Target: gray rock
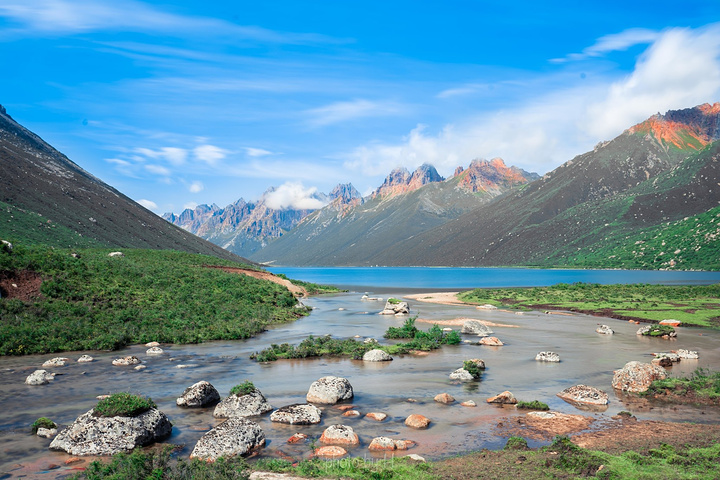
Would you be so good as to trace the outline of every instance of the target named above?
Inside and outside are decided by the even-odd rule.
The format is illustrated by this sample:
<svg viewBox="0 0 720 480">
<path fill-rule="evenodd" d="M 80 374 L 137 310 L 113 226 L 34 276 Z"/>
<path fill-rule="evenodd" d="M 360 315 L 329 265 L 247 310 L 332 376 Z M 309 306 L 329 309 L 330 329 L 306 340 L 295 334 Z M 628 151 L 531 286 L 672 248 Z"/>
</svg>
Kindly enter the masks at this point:
<svg viewBox="0 0 720 480">
<path fill-rule="evenodd" d="M 560 355 L 554 352 L 540 352 L 536 355 L 535 359 L 536 361 L 547 362 L 556 362 L 554 363 L 560 362 Z"/>
<path fill-rule="evenodd" d="M 213 385 L 206 381 L 200 381 L 185 389 L 182 395 L 176 400 L 176 405 L 184 407 L 203 407 L 215 404 L 220 400 L 220 395 Z"/>
<path fill-rule="evenodd" d="M 466 334 L 470 334 L 482 336 L 488 336 L 494 333 L 488 326 L 476 320 L 468 320 L 462 325 L 461 333 Z"/>
<path fill-rule="evenodd" d="M 344 425 L 336 424 L 337 425 L 332 425 L 325 429 L 319 440 L 322 443 L 330 444 L 353 445 L 358 445 L 360 440 L 352 427 Z"/>
<path fill-rule="evenodd" d="M 36 435 L 40 437 L 49 438 L 50 438 L 54 437 L 57 433 L 57 429 L 55 428 L 48 429 L 46 428 L 41 427 L 37 429 Z"/>
<path fill-rule="evenodd" d="M 662 352 L 660 353 L 653 353 L 653 355 L 657 358 L 666 358 L 670 360 L 671 362 L 675 363 L 680 362 L 681 358 L 679 354 L 678 353 L 666 352 Z"/>
<path fill-rule="evenodd" d="M 107 255 L 110 257 L 124 257 L 124 253 L 119 251 L 115 251 L 117 252 L 111 252 Z"/>
<path fill-rule="evenodd" d="M 464 381 L 470 381 L 474 380 L 474 378 L 471 373 L 463 368 L 459 368 L 450 374 L 449 377 L 450 379 Z"/>
<path fill-rule="evenodd" d="M 678 349 L 676 352 L 680 359 L 698 359 L 699 355 L 697 351 L 694 351 L 682 349 Z"/>
<path fill-rule="evenodd" d="M 54 379 L 55 374 L 44 370 L 36 370 L 25 379 L 25 384 L 30 385 L 41 385 L 49 383 L 50 381 Z"/>
<path fill-rule="evenodd" d="M 611 335 L 615 334 L 614 333 L 614 329 L 613 331 L 609 326 L 605 325 L 601 325 L 596 328 L 596 332 L 600 334 Z"/>
<path fill-rule="evenodd" d="M 406 455 L 406 457 L 414 461 L 424 463 L 426 462 L 425 458 L 417 454 L 410 454 Z"/>
<path fill-rule="evenodd" d="M 396 303 L 392 303 L 389 299 L 385 305 L 384 309 L 380 314 L 384 315 L 409 314 L 409 306 L 407 302 L 401 301 Z"/>
<path fill-rule="evenodd" d="M 213 416 L 217 418 L 228 418 L 238 416 L 242 417 L 260 415 L 271 411 L 273 408 L 267 401 L 259 389 L 256 389 L 250 393 L 241 396 L 235 395 L 230 395 L 221 401 L 216 407 L 214 411 Z"/>
<path fill-rule="evenodd" d="M 581 384 L 567 388 L 557 394 L 557 396 L 571 403 L 576 403 L 594 405 L 608 405 L 608 394 L 596 388 L 584 385 Z"/>
<path fill-rule="evenodd" d="M 306 396 L 306 400 L 309 402 L 325 404 L 334 404 L 340 401 L 353 398 L 353 389 L 350 383 L 346 378 L 331 376 L 326 376 L 312 383 Z"/>
<path fill-rule="evenodd" d="M 46 368 L 57 367 L 65 366 L 70 360 L 69 358 L 65 357 L 56 357 L 46 361 L 42 364 L 42 367 Z"/>
<path fill-rule="evenodd" d="M 272 413 L 270 417 L 271 422 L 284 423 L 298 425 L 306 425 L 319 423 L 321 418 L 321 413 L 320 409 L 312 405 L 306 404 L 295 404 L 283 407 L 282 407 Z"/>
<path fill-rule="evenodd" d="M 13 248 L 13 244 L 8 241 L 4 240 L 0 240 L 2 247 L 8 252 L 12 252 Z"/>
<path fill-rule="evenodd" d="M 94 361 L 94 359 L 92 356 L 88 355 L 84 354 L 86 355 L 82 355 L 77 361 L 79 363 L 88 363 Z"/>
<path fill-rule="evenodd" d="M 374 349 L 367 352 L 363 355 L 363 361 L 370 362 L 375 362 L 392 361 L 393 359 L 389 354 L 382 350 L 378 349 Z"/>
<path fill-rule="evenodd" d="M 641 327 L 637 330 L 636 335 L 645 335 L 650 329 L 650 325 L 646 325 Z"/>
<path fill-rule="evenodd" d="M 228 457 L 245 455 L 255 449 L 265 445 L 265 435 L 260 426 L 256 423 L 241 417 L 231 417 L 202 436 L 195 446 L 190 457 L 209 461 L 214 461 L 221 457 Z"/>
<path fill-rule="evenodd" d="M 144 446 L 167 437 L 171 433 L 172 425 L 165 414 L 153 408 L 135 417 L 118 416 L 112 417 L 99 417 L 94 415 L 94 408 L 80 416 L 69 426 L 60 432 L 50 444 L 50 450 L 62 450 L 72 455 L 112 455 L 117 453 L 130 451 L 137 446 Z"/>
<path fill-rule="evenodd" d="M 116 366 L 124 366 L 135 365 L 141 363 L 139 359 L 134 356 L 131 355 L 119 358 L 112 361 L 112 364 Z"/>
<path fill-rule="evenodd" d="M 164 353 L 164 350 L 161 348 L 156 346 L 154 347 L 150 347 L 146 352 L 147 355 L 159 355 Z"/>
</svg>

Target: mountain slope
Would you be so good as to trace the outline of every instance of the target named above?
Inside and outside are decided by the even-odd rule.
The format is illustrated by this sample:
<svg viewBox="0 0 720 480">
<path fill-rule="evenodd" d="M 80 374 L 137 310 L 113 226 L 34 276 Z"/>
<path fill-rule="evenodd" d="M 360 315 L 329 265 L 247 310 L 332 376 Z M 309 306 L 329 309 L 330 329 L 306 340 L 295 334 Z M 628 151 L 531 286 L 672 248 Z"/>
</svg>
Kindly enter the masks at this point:
<svg viewBox="0 0 720 480">
<path fill-rule="evenodd" d="M 15 122 L 0 105 L 0 203 L 3 220 L 0 224 L 0 237 L 23 242 L 42 243 L 58 247 L 83 247 L 92 246 L 116 248 L 124 247 L 158 249 L 171 249 L 194 253 L 200 253 L 237 261 L 244 260 L 167 222 L 85 171 L 36 135 Z"/>
<path fill-rule="evenodd" d="M 505 178 L 503 171 L 510 171 L 499 158 L 491 162 L 474 161 L 466 172 L 474 174 L 459 174 L 448 180 L 443 180 L 432 166 L 424 165 L 411 174 L 406 169 L 395 169 L 388 176 L 382 185 L 363 203 L 352 208 L 339 210 L 330 205 L 310 215 L 291 231 L 250 257 L 255 261 L 299 265 L 357 265 L 374 264 L 372 260 L 380 253 L 399 243 L 405 242 L 430 229 L 444 224 L 518 185 L 538 176 L 517 170 L 512 170 L 512 178 Z M 492 174 L 484 177 L 479 173 L 483 169 Z M 522 179 L 517 178 L 518 171 L 523 173 Z"/>
</svg>

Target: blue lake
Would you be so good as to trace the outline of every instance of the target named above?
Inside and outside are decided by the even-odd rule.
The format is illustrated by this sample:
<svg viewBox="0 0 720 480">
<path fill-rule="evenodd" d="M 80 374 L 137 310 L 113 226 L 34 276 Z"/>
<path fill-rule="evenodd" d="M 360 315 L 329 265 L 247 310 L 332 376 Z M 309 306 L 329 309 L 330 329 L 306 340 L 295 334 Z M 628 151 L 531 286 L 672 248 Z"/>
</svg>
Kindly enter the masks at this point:
<svg viewBox="0 0 720 480">
<path fill-rule="evenodd" d="M 267 269 L 274 273 L 281 273 L 292 279 L 343 287 L 425 289 L 465 289 L 491 287 L 547 286 L 559 283 L 571 283 L 578 282 L 608 284 L 619 284 L 641 283 L 675 285 L 720 283 L 720 272 L 672 271 L 614 270 L 558 269 L 492 268 L 411 267 L 271 267 Z"/>
</svg>

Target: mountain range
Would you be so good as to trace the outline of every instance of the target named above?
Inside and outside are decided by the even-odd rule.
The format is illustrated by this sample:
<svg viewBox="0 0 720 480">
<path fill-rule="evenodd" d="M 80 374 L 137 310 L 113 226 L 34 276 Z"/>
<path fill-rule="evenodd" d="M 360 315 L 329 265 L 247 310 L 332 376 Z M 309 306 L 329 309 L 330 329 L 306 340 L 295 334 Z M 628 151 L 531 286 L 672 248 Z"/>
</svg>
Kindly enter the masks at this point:
<svg viewBox="0 0 720 480">
<path fill-rule="evenodd" d="M 0 208 L 1 213 L 0 234 L 3 239 L 27 243 L 41 243 L 57 247 L 70 248 L 88 247 L 168 249 L 205 254 L 236 261 L 248 261 L 167 222 L 81 168 L 36 135 L 14 121 L 7 113 L 4 107 L 0 106 Z"/>
<path fill-rule="evenodd" d="M 720 234 L 714 215 L 719 212 L 720 192 L 718 165 L 720 145 L 720 103 L 714 103 L 656 115 L 624 132 L 613 140 L 599 143 L 592 151 L 579 155 L 536 181 L 473 205 L 466 202 L 453 203 L 450 194 L 460 186 L 462 172 L 445 182 L 432 182 L 404 196 L 409 201 L 402 209 L 383 201 L 383 187 L 378 189 L 376 198 L 335 219 L 322 210 L 313 213 L 290 232 L 253 255 L 254 260 L 277 264 L 300 265 L 444 265 L 467 266 L 529 265 L 549 266 L 562 265 L 645 268 L 720 268 L 718 249 Z M 414 212 L 435 209 L 440 218 L 446 209 L 463 210 L 459 215 L 433 224 L 411 220 Z"/>
</svg>

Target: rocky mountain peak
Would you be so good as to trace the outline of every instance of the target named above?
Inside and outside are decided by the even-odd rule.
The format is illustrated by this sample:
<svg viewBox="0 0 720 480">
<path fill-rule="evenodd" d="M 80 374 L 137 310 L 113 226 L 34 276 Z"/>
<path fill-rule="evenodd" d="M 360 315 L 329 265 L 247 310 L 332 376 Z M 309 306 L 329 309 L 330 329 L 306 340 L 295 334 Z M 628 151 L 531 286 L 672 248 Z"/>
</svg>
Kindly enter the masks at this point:
<svg viewBox="0 0 720 480">
<path fill-rule="evenodd" d="M 382 185 L 371 194 L 372 198 L 381 197 L 391 197 L 396 195 L 413 191 L 429 183 L 436 182 L 440 182 L 444 180 L 433 166 L 428 164 L 423 164 L 415 170 L 412 174 L 404 167 L 395 168 L 386 178 Z"/>
<path fill-rule="evenodd" d="M 348 202 L 354 199 L 361 198 L 362 196 L 358 190 L 350 183 L 345 184 L 339 184 L 330 192 L 329 197 L 333 200 L 340 198 L 345 202 Z"/>
<path fill-rule="evenodd" d="M 455 178 L 459 178 L 457 188 L 465 189 L 474 193 L 489 192 L 497 192 L 503 189 L 528 182 L 540 177 L 534 173 L 529 173 L 517 167 L 508 167 L 502 158 L 496 157 L 491 160 L 477 159 L 472 160 L 468 168 L 465 170 L 460 167 L 456 170 Z"/>
<path fill-rule="evenodd" d="M 656 114 L 626 131 L 631 134 L 648 135 L 656 140 L 663 146 L 668 147 L 672 146 L 681 150 L 699 150 L 712 141 L 720 139 L 720 103 L 710 104 L 706 103 L 692 108 L 677 110 L 671 110 L 663 114 Z"/>
</svg>

